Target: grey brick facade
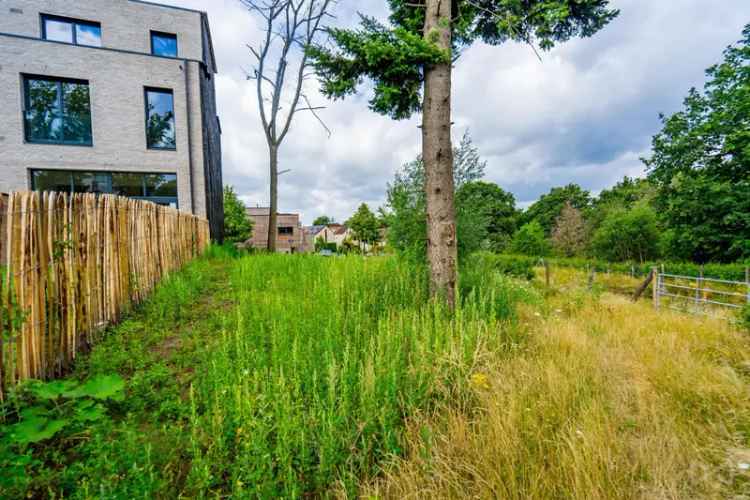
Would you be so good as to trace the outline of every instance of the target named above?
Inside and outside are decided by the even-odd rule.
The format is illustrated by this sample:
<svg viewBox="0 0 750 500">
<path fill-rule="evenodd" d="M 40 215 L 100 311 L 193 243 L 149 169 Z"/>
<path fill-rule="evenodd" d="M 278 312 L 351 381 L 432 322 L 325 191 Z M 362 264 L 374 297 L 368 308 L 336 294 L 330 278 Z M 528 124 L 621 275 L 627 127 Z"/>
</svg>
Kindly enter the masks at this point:
<svg viewBox="0 0 750 500">
<path fill-rule="evenodd" d="M 213 79 L 216 69 L 207 18 L 204 13 L 132 0 L 7 0 L 0 3 L 0 192 L 30 189 L 31 169 L 54 169 L 121 172 L 173 173 L 177 176 L 179 208 L 211 219 L 214 237 L 220 240 L 223 215 L 221 203 L 221 149 Z M 26 143 L 24 133 L 23 74 L 87 80 L 89 84 L 93 146 L 46 145 Z M 151 150 L 146 145 L 144 91 L 146 87 L 170 89 L 174 97 L 176 150 Z M 41 14 L 60 16 L 101 23 L 101 49 L 42 40 Z M 177 59 L 151 55 L 151 31 L 177 34 L 179 51 Z"/>
</svg>

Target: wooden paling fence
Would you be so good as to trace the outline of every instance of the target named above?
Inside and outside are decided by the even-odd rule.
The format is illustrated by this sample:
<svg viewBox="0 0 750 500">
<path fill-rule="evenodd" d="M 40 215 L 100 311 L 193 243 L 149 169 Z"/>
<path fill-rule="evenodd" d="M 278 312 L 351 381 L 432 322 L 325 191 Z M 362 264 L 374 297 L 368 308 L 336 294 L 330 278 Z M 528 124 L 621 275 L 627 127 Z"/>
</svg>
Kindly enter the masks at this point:
<svg viewBox="0 0 750 500">
<path fill-rule="evenodd" d="M 49 378 L 62 374 L 69 366 L 80 349 L 92 343 L 95 332 L 118 321 L 125 312 L 145 298 L 159 280 L 201 254 L 210 242 L 208 220 L 145 201 L 109 195 L 20 192 L 0 196 L 0 399 L 8 387 L 22 380 L 33 378 Z"/>
</svg>

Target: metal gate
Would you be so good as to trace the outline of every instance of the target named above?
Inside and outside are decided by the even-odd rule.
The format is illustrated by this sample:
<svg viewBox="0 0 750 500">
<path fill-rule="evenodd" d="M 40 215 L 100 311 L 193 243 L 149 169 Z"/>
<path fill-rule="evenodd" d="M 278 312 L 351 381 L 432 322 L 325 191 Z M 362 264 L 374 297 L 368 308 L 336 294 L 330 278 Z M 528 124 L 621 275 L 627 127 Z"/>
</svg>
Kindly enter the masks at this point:
<svg viewBox="0 0 750 500">
<path fill-rule="evenodd" d="M 664 307 L 693 313 L 710 315 L 722 311 L 738 311 L 750 303 L 750 278 L 743 282 L 712 278 L 678 275 L 655 271 L 656 281 L 654 288 L 654 304 L 656 308 Z"/>
</svg>

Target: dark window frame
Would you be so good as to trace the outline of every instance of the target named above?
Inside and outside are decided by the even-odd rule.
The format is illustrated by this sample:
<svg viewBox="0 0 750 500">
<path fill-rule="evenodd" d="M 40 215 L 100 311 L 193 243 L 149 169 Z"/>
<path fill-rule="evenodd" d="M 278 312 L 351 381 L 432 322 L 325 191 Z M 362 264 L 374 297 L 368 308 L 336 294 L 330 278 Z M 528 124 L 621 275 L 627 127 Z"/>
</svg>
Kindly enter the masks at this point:
<svg viewBox="0 0 750 500">
<path fill-rule="evenodd" d="M 278 226 L 278 234 L 281 235 L 293 235 L 294 233 L 294 227 L 292 226 Z"/>
<path fill-rule="evenodd" d="M 91 97 L 91 86 L 89 80 L 73 78 L 21 73 L 21 79 L 22 101 L 22 117 L 24 132 L 24 144 L 82 147 L 94 147 L 93 130 L 93 117 Z M 29 110 L 30 104 L 29 80 L 46 81 L 58 84 L 58 105 L 63 112 L 65 108 L 63 99 L 62 84 L 67 83 L 82 85 L 86 85 L 89 90 L 89 115 L 91 134 L 91 139 L 87 142 L 79 142 L 47 140 L 32 140 L 29 138 L 28 121 L 26 115 Z"/>
<path fill-rule="evenodd" d="M 41 30 L 41 38 L 47 40 L 59 43 L 70 43 L 56 40 L 49 40 L 47 37 L 46 20 L 72 24 L 72 33 L 73 41 L 69 44 L 86 47 L 102 47 L 103 43 L 98 46 L 82 44 L 78 44 L 78 30 L 77 26 L 80 25 L 98 28 L 100 33 L 100 42 L 102 38 L 102 28 L 100 22 L 86 20 L 42 13 L 40 14 Z"/>
<path fill-rule="evenodd" d="M 150 30 L 150 43 L 151 55 L 159 57 L 169 58 L 174 59 L 179 58 L 179 44 L 178 35 L 175 33 L 171 33 L 153 30 Z M 155 54 L 154 39 L 155 36 L 165 38 L 174 39 L 176 51 L 175 55 L 171 55 Z"/>
<path fill-rule="evenodd" d="M 147 150 L 164 151 L 177 151 L 177 119 L 175 108 L 175 94 L 173 89 L 157 87 L 144 87 L 144 109 L 145 117 L 144 128 Z M 174 147 L 162 147 L 149 145 L 148 129 L 149 115 L 149 101 L 148 96 L 149 92 L 168 94 L 172 96 L 172 117 L 174 133 Z"/>
<path fill-rule="evenodd" d="M 114 194 L 113 174 L 129 174 L 141 176 L 141 183 L 143 196 L 123 196 L 127 198 L 149 201 L 159 204 L 167 205 L 173 202 L 179 210 L 179 190 L 176 185 L 175 197 L 163 196 L 146 196 L 146 178 L 151 175 L 168 176 L 174 176 L 175 182 L 179 181 L 177 172 L 155 172 L 108 170 L 85 170 L 53 168 L 29 168 L 29 183 L 32 191 L 36 191 L 35 180 L 35 172 L 59 172 L 68 174 L 70 179 L 69 184 L 70 194 L 81 191 L 74 191 L 74 174 L 105 174 L 109 176 L 108 186 L 110 187 L 110 192 L 100 194 Z"/>
</svg>

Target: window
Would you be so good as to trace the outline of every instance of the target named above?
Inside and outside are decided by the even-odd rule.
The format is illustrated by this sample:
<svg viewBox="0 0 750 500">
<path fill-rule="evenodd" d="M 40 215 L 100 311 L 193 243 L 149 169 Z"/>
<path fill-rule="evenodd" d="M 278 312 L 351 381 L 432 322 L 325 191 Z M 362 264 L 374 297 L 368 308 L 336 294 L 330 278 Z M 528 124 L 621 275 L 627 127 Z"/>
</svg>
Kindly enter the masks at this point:
<svg viewBox="0 0 750 500">
<path fill-rule="evenodd" d="M 73 171 L 55 170 L 32 170 L 32 189 L 39 191 L 75 192 L 92 193 L 109 193 L 123 196 L 151 201 L 155 203 L 174 207 L 178 207 L 177 188 L 177 174 L 165 174 L 110 172 Z"/>
<path fill-rule="evenodd" d="M 67 43 L 85 46 L 101 47 L 101 27 L 100 23 L 73 19 L 56 16 L 42 15 L 42 39 Z"/>
<path fill-rule="evenodd" d="M 278 227 L 278 234 L 281 235 L 292 235 L 293 233 L 293 227 Z"/>
<path fill-rule="evenodd" d="M 60 144 L 92 146 L 92 132 L 89 87 L 88 82 L 73 80 L 26 76 L 24 80 L 24 106 L 25 140 L 30 143 Z"/>
<path fill-rule="evenodd" d="M 174 105 L 173 94 L 171 90 L 153 89 L 146 88 L 145 92 L 146 98 L 146 125 L 147 147 L 150 149 L 165 149 L 172 150 L 176 149 L 175 131 L 174 122 Z"/>
<path fill-rule="evenodd" d="M 151 53 L 154 55 L 168 57 L 178 57 L 178 49 L 177 36 L 174 34 L 152 31 L 151 34 Z"/>
</svg>

